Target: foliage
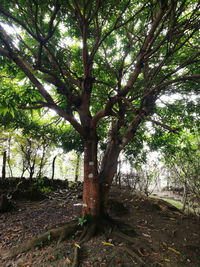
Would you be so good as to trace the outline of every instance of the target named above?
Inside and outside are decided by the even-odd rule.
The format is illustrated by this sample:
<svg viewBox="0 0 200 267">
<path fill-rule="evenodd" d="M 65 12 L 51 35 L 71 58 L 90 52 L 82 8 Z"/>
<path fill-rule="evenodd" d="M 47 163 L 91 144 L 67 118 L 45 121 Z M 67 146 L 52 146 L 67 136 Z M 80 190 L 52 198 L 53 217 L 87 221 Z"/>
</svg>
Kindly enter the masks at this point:
<svg viewBox="0 0 200 267">
<path fill-rule="evenodd" d="M 98 177 L 89 180 L 92 185 L 85 188 L 84 201 L 101 193 L 93 194 L 93 190 L 99 190 L 94 181 L 99 180 L 99 186 L 109 185 L 103 192 L 109 189 L 116 170 L 118 156 L 133 139 L 134 145 L 128 147 L 126 152 L 130 158 L 132 152 L 137 158 L 138 152 L 149 140 L 147 123 L 151 123 L 156 139 L 156 146 L 162 139 L 163 131 L 177 132 L 178 121 L 173 118 L 177 113 L 185 118 L 180 120 L 180 127 L 189 125 L 199 111 L 191 108 L 189 96 L 196 96 L 199 91 L 199 13 L 200 5 L 199 1 L 152 1 L 114 0 L 103 1 L 52 0 L 46 1 L 2 0 L 0 4 L 0 60 L 2 64 L 1 71 L 4 85 L 0 90 L 12 101 L 2 98 L 3 107 L 1 113 L 14 115 L 13 106 L 20 108 L 25 112 L 37 110 L 43 117 L 47 109 L 53 110 L 61 119 L 61 125 L 64 120 L 66 125 L 61 130 L 64 134 L 59 136 L 60 143 L 65 149 L 73 148 L 76 144 L 76 150 L 85 152 L 85 181 L 88 181 L 88 173 L 95 173 Z M 100 146 L 104 153 L 101 166 L 98 171 L 97 152 Z M 181 100 L 170 104 L 170 99 L 178 93 Z M 14 81 L 9 85 L 6 78 L 11 77 L 16 77 Z M 163 101 L 162 96 L 167 97 L 163 107 L 158 102 Z M 67 137 L 65 133 L 67 127 L 69 131 L 69 138 L 65 144 Z M 145 149 L 141 155 L 145 160 Z M 185 113 L 180 107 L 185 106 Z M 96 164 L 89 166 L 89 161 Z M 98 202 L 95 207 L 99 211 Z M 40 125 L 46 125 L 43 120 Z M 74 130 L 68 127 L 68 122 Z M 88 193 L 86 188 L 92 188 Z M 90 211 L 89 201 L 87 206 Z M 167 136 L 165 141 L 171 137 Z M 92 209 L 94 205 L 90 202 Z"/>
<path fill-rule="evenodd" d="M 81 226 L 85 225 L 88 221 L 89 220 L 85 217 L 82 217 L 78 218 L 79 225 Z"/>
<path fill-rule="evenodd" d="M 34 182 L 33 187 L 42 193 L 47 193 L 51 192 L 53 188 L 51 187 L 53 186 L 45 186 L 45 183 L 46 177 L 40 177 Z"/>
</svg>

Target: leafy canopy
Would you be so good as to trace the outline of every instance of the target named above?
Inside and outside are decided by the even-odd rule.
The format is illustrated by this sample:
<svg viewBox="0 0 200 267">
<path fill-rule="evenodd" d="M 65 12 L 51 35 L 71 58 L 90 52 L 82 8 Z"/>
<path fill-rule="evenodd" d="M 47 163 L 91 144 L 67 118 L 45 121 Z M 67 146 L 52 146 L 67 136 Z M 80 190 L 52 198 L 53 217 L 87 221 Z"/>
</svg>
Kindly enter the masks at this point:
<svg viewBox="0 0 200 267">
<path fill-rule="evenodd" d="M 158 108 L 157 101 L 161 95 L 166 94 L 171 97 L 175 92 L 186 95 L 192 93 L 197 94 L 199 90 L 198 82 L 200 77 L 199 72 L 199 1 L 166 1 L 100 0 L 96 1 L 76 0 L 65 1 L 61 0 L 35 1 L 17 0 L 2 0 L 0 4 L 0 47 L 1 77 L 5 76 L 1 88 L 1 113 L 5 114 L 9 111 L 14 117 L 14 106 L 25 110 L 30 109 L 50 108 L 70 123 L 84 139 L 94 130 L 104 141 L 109 127 L 113 128 L 110 135 L 117 137 L 122 150 L 133 136 L 140 124 L 145 121 L 150 121 L 155 125 L 174 132 L 173 120 L 169 120 L 169 126 L 164 123 L 166 115 L 175 112 L 177 108 Z M 13 81 L 11 77 L 15 77 Z"/>
</svg>

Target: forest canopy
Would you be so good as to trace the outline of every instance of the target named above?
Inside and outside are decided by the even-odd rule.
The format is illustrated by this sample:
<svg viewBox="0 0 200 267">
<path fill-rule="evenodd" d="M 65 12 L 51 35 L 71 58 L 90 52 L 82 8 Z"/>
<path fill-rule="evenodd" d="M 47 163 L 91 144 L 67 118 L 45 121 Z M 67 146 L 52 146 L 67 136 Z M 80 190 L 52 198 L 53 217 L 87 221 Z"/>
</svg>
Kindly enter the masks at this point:
<svg viewBox="0 0 200 267">
<path fill-rule="evenodd" d="M 14 118 L 17 108 L 24 112 L 36 109 L 50 109 L 54 111 L 77 131 L 83 140 L 84 152 L 84 178 L 83 201 L 83 214 L 97 215 L 106 213 L 106 205 L 111 184 L 117 168 L 117 161 L 120 153 L 131 142 L 137 141 L 141 150 L 144 130 L 148 131 L 145 122 L 150 122 L 153 127 L 174 133 L 178 133 L 185 123 L 186 113 L 177 120 L 173 119 L 183 111 L 180 107 L 184 106 L 191 115 L 199 113 L 197 97 L 199 90 L 199 50 L 199 1 L 172 0 L 144 1 L 121 0 L 117 1 L 107 0 L 89 1 L 85 0 L 79 1 L 75 0 L 65 1 L 60 0 L 38 1 L 14 0 L 8 1 L 2 0 L 0 4 L 0 41 L 1 101 L 0 110 L 3 115 L 10 113 Z M 99 167 L 97 155 L 100 141 L 104 143 L 104 155 Z M 169 99 L 176 94 L 182 96 L 180 102 L 170 103 Z M 193 95 L 195 100 L 189 100 Z M 158 105 L 160 100 L 164 105 Z"/>
</svg>

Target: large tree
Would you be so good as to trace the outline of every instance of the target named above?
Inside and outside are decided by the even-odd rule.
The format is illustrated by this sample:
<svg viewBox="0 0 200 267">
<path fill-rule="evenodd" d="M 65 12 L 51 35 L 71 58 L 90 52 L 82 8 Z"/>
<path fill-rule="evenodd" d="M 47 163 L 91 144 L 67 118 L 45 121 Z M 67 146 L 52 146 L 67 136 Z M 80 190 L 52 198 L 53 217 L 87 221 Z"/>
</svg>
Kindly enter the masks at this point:
<svg viewBox="0 0 200 267">
<path fill-rule="evenodd" d="M 144 1 L 122 0 L 115 1 L 111 0 L 39 0 L 28 1 L 24 0 L 1 0 L 0 7 L 0 57 L 3 72 L 20 80 L 21 89 L 17 89 L 19 108 L 28 109 L 50 108 L 74 127 L 84 141 L 84 177 L 83 200 L 83 215 L 101 216 L 106 213 L 106 206 L 110 187 L 117 168 L 117 162 L 119 154 L 134 137 L 147 120 L 170 131 L 177 131 L 170 125 L 165 125 L 156 107 L 157 99 L 164 94 L 172 95 L 176 93 L 185 94 L 192 92 L 197 93 L 200 75 L 198 69 L 200 50 L 198 45 L 199 31 L 199 1 L 177 0 Z M 102 128 L 107 129 L 106 146 L 100 169 L 97 160 L 98 144 L 102 138 Z"/>
</svg>

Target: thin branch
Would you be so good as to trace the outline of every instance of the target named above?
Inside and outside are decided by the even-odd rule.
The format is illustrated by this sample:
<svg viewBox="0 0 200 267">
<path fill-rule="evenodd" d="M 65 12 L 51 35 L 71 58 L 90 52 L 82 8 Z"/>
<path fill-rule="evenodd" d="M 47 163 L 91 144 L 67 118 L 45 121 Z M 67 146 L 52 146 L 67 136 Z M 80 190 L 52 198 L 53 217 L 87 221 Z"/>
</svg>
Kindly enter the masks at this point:
<svg viewBox="0 0 200 267">
<path fill-rule="evenodd" d="M 118 23 L 121 19 L 122 15 L 124 11 L 123 10 L 117 18 L 116 18 L 113 28 L 105 34 L 99 42 L 95 44 L 95 45 L 90 55 L 90 61 L 92 61 L 98 49 L 109 35 L 111 35 L 111 33 L 118 29 L 123 27 L 129 23 L 131 21 L 145 8 L 146 4 L 144 4 L 141 8 L 141 9 L 137 11 L 134 15 L 135 16 L 130 17 L 128 20 L 118 25 Z M 127 4 L 124 10 L 129 6 Z"/>
<path fill-rule="evenodd" d="M 46 107 L 48 107 L 48 104 L 44 104 L 44 106 L 42 103 L 41 105 L 29 106 L 20 106 L 19 108 L 23 110 L 35 110 L 40 109 Z"/>
<path fill-rule="evenodd" d="M 162 19 L 164 12 L 164 11 L 162 8 L 157 14 L 153 23 L 152 24 L 151 28 L 148 33 L 145 39 L 139 54 L 136 61 L 135 70 L 131 73 L 126 85 L 121 91 L 119 94 L 121 96 L 125 96 L 133 85 L 137 79 L 137 78 L 140 73 L 143 66 L 144 57 L 146 56 L 149 51 L 151 47 L 152 46 L 148 44 L 152 43 L 152 41 L 154 38 L 154 34 L 159 24 Z"/>
<path fill-rule="evenodd" d="M 24 72 L 29 79 L 38 89 L 40 93 L 44 98 L 46 101 L 45 105 L 51 109 L 55 110 L 60 116 L 64 118 L 71 123 L 74 128 L 82 135 L 86 134 L 85 133 L 82 127 L 77 121 L 72 114 L 65 112 L 64 110 L 57 106 L 50 94 L 48 93 L 44 87 L 40 82 L 35 76 L 33 72 L 34 72 L 32 65 L 30 64 L 26 61 L 14 51 L 18 51 L 13 44 L 12 41 L 5 31 L 1 25 L 0 26 L 0 30 L 1 36 L 0 34 L 1 39 L 5 44 L 9 52 L 9 53 L 3 49 L 0 50 L 5 55 L 16 63 L 20 69 Z M 39 108 L 44 107 L 44 103 L 43 105 L 39 107 L 39 105 L 34 106 L 34 108 Z"/>
<path fill-rule="evenodd" d="M 162 128 L 166 129 L 171 132 L 178 134 L 179 132 L 180 131 L 176 128 L 173 128 L 167 125 L 160 122 L 147 117 L 145 119 L 153 123 L 154 124 L 155 124 L 162 127 Z"/>
<path fill-rule="evenodd" d="M 189 80 L 197 80 L 195 79 L 199 80 L 200 78 L 200 74 L 196 74 L 189 76 L 185 76 L 179 77 L 175 79 L 164 82 L 157 85 L 153 90 L 157 90 L 159 88 L 168 86 L 168 85 L 184 81 Z"/>
<path fill-rule="evenodd" d="M 38 40 L 37 36 L 31 32 L 31 30 L 26 26 L 29 24 L 26 24 L 15 17 L 10 13 L 9 12 L 4 10 L 0 7 L 0 11 L 5 17 L 10 18 L 25 29 L 34 39 Z"/>
</svg>

